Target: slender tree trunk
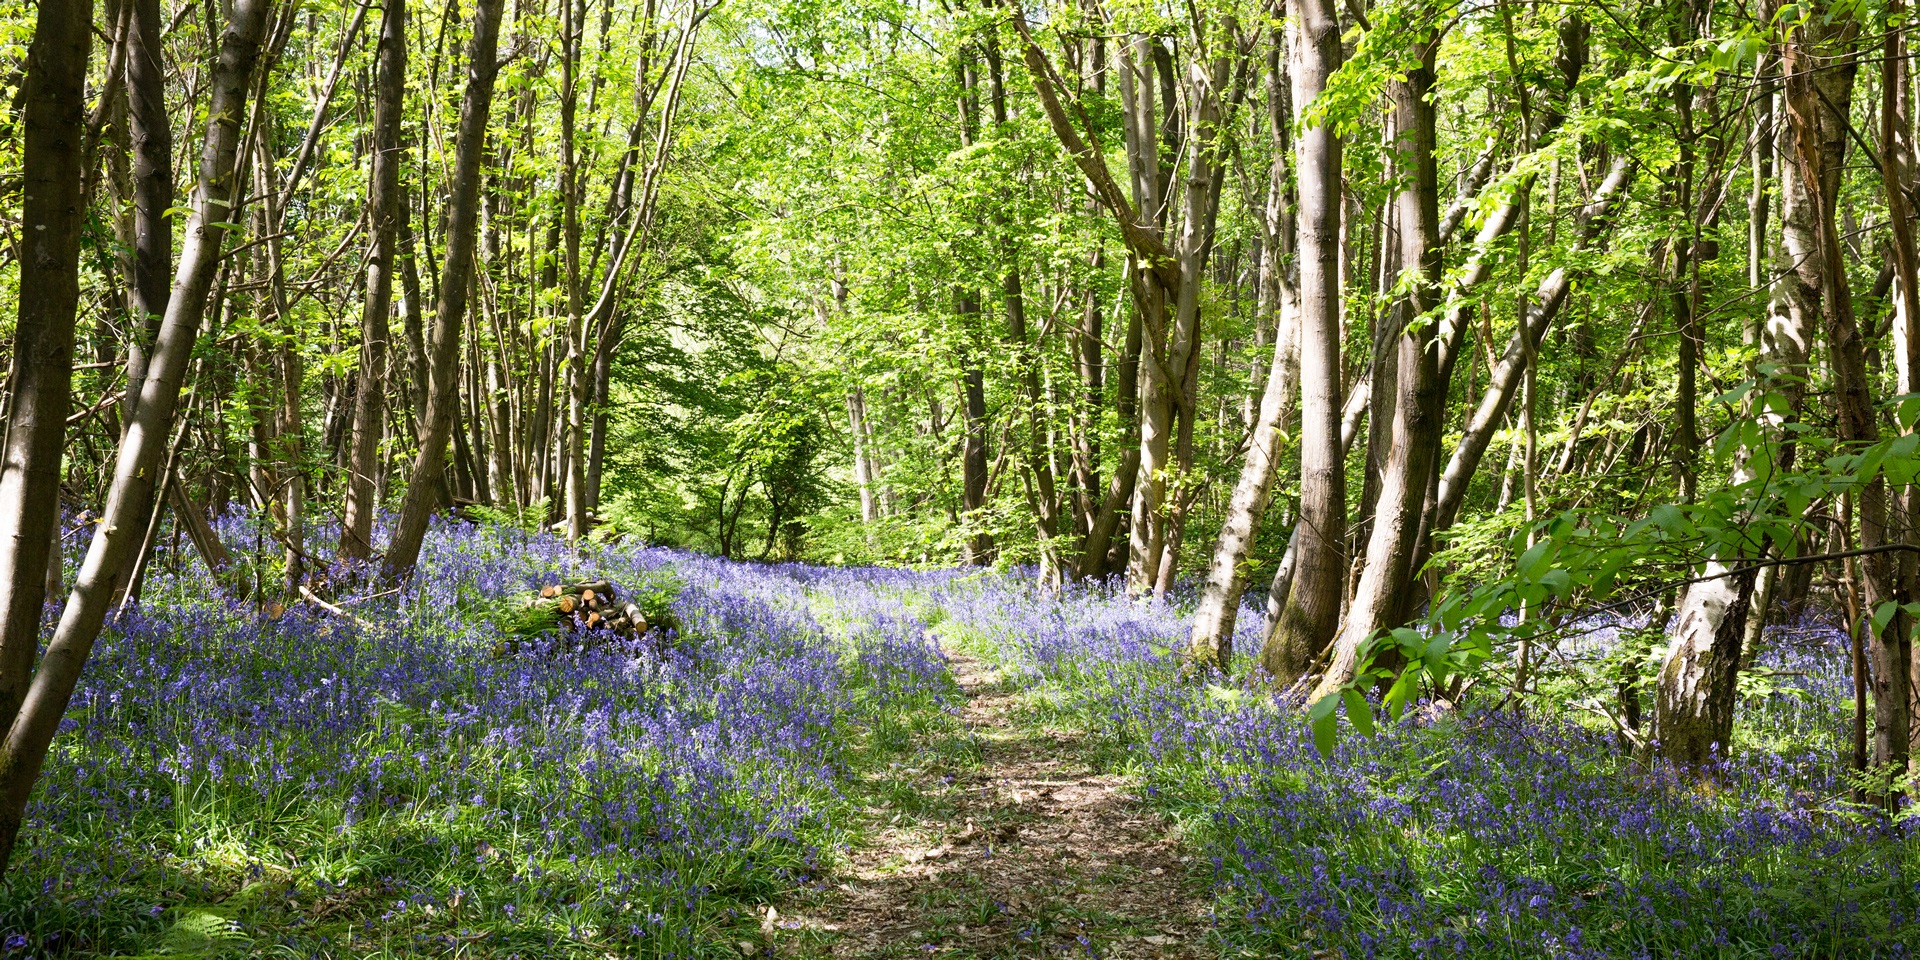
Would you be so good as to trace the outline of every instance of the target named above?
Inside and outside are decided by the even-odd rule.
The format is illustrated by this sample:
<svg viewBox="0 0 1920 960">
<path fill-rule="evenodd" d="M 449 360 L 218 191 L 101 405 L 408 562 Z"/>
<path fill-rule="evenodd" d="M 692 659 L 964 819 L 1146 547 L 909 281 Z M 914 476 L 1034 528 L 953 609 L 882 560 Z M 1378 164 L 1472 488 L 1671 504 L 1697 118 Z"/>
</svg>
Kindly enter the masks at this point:
<svg viewBox="0 0 1920 960">
<path fill-rule="evenodd" d="M 477 0 L 469 51 L 468 81 L 460 113 L 438 313 L 434 323 L 429 398 L 419 449 L 383 566 L 383 578 L 396 583 L 412 576 L 435 502 L 434 490 L 444 471 L 447 445 L 458 409 L 459 339 L 466 309 L 476 241 L 479 177 L 498 66 L 496 61 L 502 0 Z"/>
<path fill-rule="evenodd" d="M 1564 266 L 1550 272 L 1536 288 L 1521 324 L 1490 374 L 1490 381 L 1441 475 L 1430 531 L 1437 532 L 1449 528 L 1457 515 L 1468 486 L 1501 421 L 1505 418 L 1526 367 L 1526 355 L 1537 347 L 1570 293 L 1572 276 Z M 1630 157 L 1616 157 L 1605 179 L 1596 187 L 1591 201 L 1581 213 L 1575 249 L 1588 249 L 1605 230 L 1608 214 L 1624 189 L 1634 169 Z M 1453 329 L 1464 329 L 1464 321 L 1457 321 Z"/>
<path fill-rule="evenodd" d="M 1125 506 L 1131 502 L 1137 479 L 1140 460 L 1138 446 L 1128 445 L 1121 452 L 1086 539 L 1077 573 L 1081 578 L 1102 578 L 1115 572 L 1110 558 Z M 1142 325 L 1136 312 L 1131 316 L 1116 377 L 1115 408 L 1118 421 L 1127 433 L 1136 433 L 1138 429 L 1138 365 L 1143 342 Z"/>
<path fill-rule="evenodd" d="M 400 140 L 404 108 L 407 57 L 405 0 L 383 0 L 383 16 L 378 49 L 378 69 L 369 196 L 372 247 L 367 260 L 358 387 L 352 425 L 352 453 L 348 474 L 347 493 L 339 551 L 343 560 L 364 561 L 372 552 L 372 523 L 377 506 L 375 474 L 380 471 L 379 442 L 385 430 L 385 380 L 394 269 L 398 255 L 399 224 L 403 217 L 399 184 L 400 168 L 404 161 Z"/>
<path fill-rule="evenodd" d="M 962 506 L 966 524 L 976 530 L 968 537 L 965 559 L 969 564 L 983 565 L 992 562 L 993 542 L 991 534 L 984 529 L 990 457 L 987 445 L 987 413 L 984 388 L 984 373 L 976 357 L 981 345 L 975 342 L 967 349 L 974 358 L 963 371 L 962 385 L 964 416 L 962 447 Z M 978 300 L 972 294 L 961 294 L 958 300 L 958 312 L 967 340 L 976 341 L 981 320 Z"/>
<path fill-rule="evenodd" d="M 587 454 L 587 509 L 590 515 L 598 512 L 605 469 L 608 417 L 611 400 L 611 373 L 615 351 L 624 336 L 624 314 L 616 313 L 596 339 L 593 357 L 589 411 L 591 426 Z"/>
<path fill-rule="evenodd" d="M 135 410 L 119 451 L 109 498 L 69 599 L 18 710 L 0 718 L 8 727 L 0 760 L 0 865 L 10 857 L 32 788 L 108 610 L 112 589 L 144 533 L 145 505 L 150 504 L 183 379 L 211 289 L 235 189 L 234 171 L 251 80 L 267 18 L 268 0 L 235 0 L 211 75 L 207 133 L 201 160 L 200 177 L 176 279 Z M 61 14 L 91 19 L 84 2 L 76 10 L 58 9 Z"/>
<path fill-rule="evenodd" d="M 132 317 L 127 329 L 126 383 L 135 384 L 144 381 L 150 346 L 166 311 L 171 281 L 173 226 L 168 212 L 174 204 L 173 144 L 166 103 L 166 69 L 161 34 L 165 26 L 158 0 L 129 0 L 128 54 L 125 62 L 129 137 L 132 148 L 134 246 L 128 288 Z M 131 422 L 139 392 L 128 388 L 122 402 L 122 423 Z"/>
<path fill-rule="evenodd" d="M 1912 182 L 1912 123 L 1908 111 L 1909 81 L 1903 30 L 1890 30 L 1884 37 L 1881 78 L 1882 103 L 1880 136 L 1882 185 L 1887 199 L 1893 251 L 1895 302 L 1891 320 L 1896 394 L 1910 394 L 1920 390 L 1920 268 L 1906 187 Z M 1908 485 L 1893 492 L 1897 535 L 1911 543 L 1920 527 L 1920 486 Z M 1910 551 L 1902 551 L 1892 565 L 1895 590 L 1904 603 L 1920 595 L 1920 560 Z M 1920 708 L 1920 660 L 1909 655 L 1909 718 Z M 1887 13 L 1892 22 L 1902 21 L 1903 3 L 1893 0 Z M 1920 743 L 1920 726 L 1909 721 L 1909 748 Z"/>
<path fill-rule="evenodd" d="M 78 257 L 85 216 L 82 147 L 84 136 L 86 72 L 91 51 L 92 3 L 85 0 L 73 3 L 44 3 L 37 8 L 35 32 L 28 51 L 24 87 L 23 202 L 17 318 L 12 347 L 13 371 L 0 476 L 0 718 L 13 718 L 28 690 L 39 645 L 50 569 L 58 569 L 59 485 L 72 378 L 75 320 L 79 295 Z M 0 834 L 0 867 L 13 833 Z"/>
<path fill-rule="evenodd" d="M 864 392 L 858 385 L 847 396 L 850 434 L 853 438 L 856 480 L 859 488 L 862 522 L 875 523 L 879 517 L 875 492 L 877 479 L 872 466 L 865 429 L 866 419 Z"/>
<path fill-rule="evenodd" d="M 407 347 L 406 362 L 411 415 L 417 431 L 424 428 L 426 406 L 429 392 L 427 379 L 428 361 L 425 339 L 424 304 L 419 276 L 419 259 L 417 237 L 412 225 L 412 213 L 407 186 L 403 180 L 399 185 L 400 218 L 397 224 L 404 314 L 404 333 Z"/>
<path fill-rule="evenodd" d="M 1787 124 L 1792 133 L 1794 172 L 1807 184 L 1817 257 L 1801 268 L 1817 270 L 1817 291 L 1828 340 L 1828 360 L 1832 371 L 1840 440 L 1853 449 L 1871 445 L 1879 439 L 1872 387 L 1865 361 L 1865 343 L 1855 319 L 1842 242 L 1836 223 L 1840 181 L 1848 139 L 1848 119 L 1858 64 L 1853 47 L 1859 29 L 1856 21 L 1815 17 L 1784 44 L 1782 61 Z M 1896 613 L 1882 630 L 1868 630 L 1874 705 L 1874 762 L 1904 772 L 1910 754 L 1910 622 L 1903 613 Z M 1873 550 L 1889 541 L 1888 485 L 1878 474 L 1857 491 L 1860 548 Z M 1887 602 L 1899 602 L 1891 559 L 1884 552 L 1861 558 L 1865 617 Z"/>
<path fill-rule="evenodd" d="M 1059 532 L 1059 503 L 1054 474 L 1048 455 L 1040 374 L 1040 346 L 1032 342 L 1028 327 L 1019 248 L 1013 238 L 1013 229 L 1003 212 L 996 215 L 1002 270 L 1002 297 L 1007 316 L 1009 346 L 1016 352 L 1024 403 L 1027 409 L 1025 463 L 1028 503 L 1033 512 L 1041 553 L 1041 580 L 1056 584 L 1060 578 L 1060 563 L 1056 541 Z M 1001 53 L 996 29 L 988 33 L 983 48 L 988 66 L 990 102 L 996 137 L 1012 136 Z"/>
<path fill-rule="evenodd" d="M 1259 276 L 1259 300 L 1265 308 L 1256 322 L 1264 324 L 1269 311 L 1274 319 L 1273 356 L 1253 423 L 1249 446 L 1227 508 L 1196 611 L 1189 643 L 1189 658 L 1223 672 L 1231 666 L 1231 645 L 1246 577 L 1245 565 L 1269 506 L 1286 432 L 1296 413 L 1300 394 L 1298 362 L 1298 293 L 1286 272 L 1296 232 L 1293 206 L 1288 197 L 1287 163 L 1289 118 L 1284 115 L 1287 72 L 1283 67 L 1284 43 L 1278 30 L 1274 33 L 1268 65 L 1269 121 L 1274 148 L 1263 215 Z"/>
<path fill-rule="evenodd" d="M 587 348 L 587 325 L 584 318 L 580 253 L 581 227 L 579 217 L 582 189 L 575 132 L 585 0 L 562 0 L 562 85 L 560 95 L 562 154 L 562 192 L 567 320 L 567 415 L 566 424 L 567 462 L 565 494 L 568 541 L 576 542 L 586 535 L 588 525 L 586 486 L 586 404 L 590 381 Z"/>
</svg>

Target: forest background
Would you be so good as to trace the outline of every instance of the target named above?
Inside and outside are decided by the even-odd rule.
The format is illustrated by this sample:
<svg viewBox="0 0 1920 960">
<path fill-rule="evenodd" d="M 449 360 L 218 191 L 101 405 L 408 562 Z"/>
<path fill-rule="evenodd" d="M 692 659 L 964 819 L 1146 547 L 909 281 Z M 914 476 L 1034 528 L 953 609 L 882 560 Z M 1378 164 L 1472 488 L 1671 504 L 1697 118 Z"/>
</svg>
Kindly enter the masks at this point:
<svg viewBox="0 0 1920 960">
<path fill-rule="evenodd" d="M 1230 641 L 1243 609 L 1262 620 L 1258 664 L 1279 688 L 1310 694 L 1322 734 L 1376 682 L 1389 707 L 1461 697 L 1464 673 L 1498 668 L 1498 687 L 1523 696 L 1552 638 L 1609 611 L 1643 614 L 1658 632 L 1598 669 L 1614 692 L 1594 704 L 1625 740 L 1695 765 L 1729 744 L 1740 679 L 1767 619 L 1841 610 L 1854 639 L 1855 765 L 1884 778 L 1873 795 L 1892 805 L 1914 735 L 1911 637 L 1920 608 L 1914 423 L 1920 407 L 1908 16 L 1899 3 L 1332 3 L 830 4 L 745 2 L 304 3 L 117 1 L 5 7 L 7 198 L 0 297 L 15 302 L 0 509 L 0 712 L 11 726 L 0 768 L 15 817 L 107 613 L 138 594 L 156 543 L 184 541 L 236 596 L 321 605 L 362 578 L 407 579 L 435 515 L 557 529 L 569 539 L 633 537 L 743 558 L 1029 567 L 1041 583 L 1121 577 L 1132 595 L 1194 600 L 1189 660 L 1197 670 L 1241 670 Z M 38 618 L 67 573 L 46 558 L 61 515 L 101 518 L 43 657 Z M 212 534 L 215 518 L 251 509 L 271 518 L 243 555 Z"/>
</svg>

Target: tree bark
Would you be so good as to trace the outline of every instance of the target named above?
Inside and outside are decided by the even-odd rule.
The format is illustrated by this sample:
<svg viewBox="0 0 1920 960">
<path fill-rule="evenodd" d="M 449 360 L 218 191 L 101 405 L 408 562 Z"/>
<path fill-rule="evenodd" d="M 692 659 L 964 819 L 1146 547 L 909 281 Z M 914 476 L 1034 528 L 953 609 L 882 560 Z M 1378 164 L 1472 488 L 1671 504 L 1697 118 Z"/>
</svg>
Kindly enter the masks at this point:
<svg viewBox="0 0 1920 960">
<path fill-rule="evenodd" d="M 1553 270 L 1536 288 L 1525 314 L 1490 375 L 1490 380 L 1440 478 L 1437 498 L 1429 528 L 1432 533 L 1450 528 L 1457 515 L 1475 470 L 1508 410 L 1523 373 L 1527 354 L 1536 348 L 1567 299 L 1573 277 L 1564 266 Z M 1580 215 L 1575 249 L 1589 248 L 1604 232 L 1608 214 L 1629 180 L 1634 166 L 1630 158 L 1623 155 L 1615 159 L 1605 179 L 1596 187 L 1591 201 Z M 1464 330 L 1464 319 L 1459 319 L 1452 329 Z"/>
<path fill-rule="evenodd" d="M 131 317 L 127 332 L 126 382 L 131 385 L 144 381 L 149 351 L 167 307 L 171 280 L 173 228 L 168 212 L 174 205 L 173 144 L 166 103 L 166 73 L 161 35 L 165 25 L 158 0 L 126 0 L 130 4 L 125 67 L 128 108 L 128 129 L 132 155 L 134 241 L 128 289 Z M 122 402 L 122 424 L 131 422 L 139 392 L 128 388 Z"/>
<path fill-rule="evenodd" d="M 580 253 L 581 226 L 579 216 L 583 188 L 576 143 L 576 122 L 585 0 L 560 0 L 562 15 L 562 81 L 560 95 L 562 155 L 561 190 L 567 318 L 567 357 L 566 364 L 567 410 L 565 433 L 568 454 L 564 496 L 568 541 L 577 542 L 588 532 L 586 473 L 587 396 L 590 385 L 587 344 L 588 326 L 583 315 L 583 298 Z"/>
<path fill-rule="evenodd" d="M 1342 144 L 1334 128 L 1323 122 L 1305 128 L 1303 119 L 1343 60 L 1338 19 L 1330 0 L 1299 0 L 1295 7 L 1290 48 L 1299 203 L 1301 438 L 1301 498 L 1299 543 L 1291 589 L 1278 617 L 1268 625 L 1261 662 L 1277 686 L 1288 687 L 1304 675 L 1333 635 L 1339 619 L 1346 569 L 1344 550 L 1346 507 L 1344 456 L 1340 440 L 1341 365 L 1340 360 L 1341 301 Z"/>
<path fill-rule="evenodd" d="M 1285 115 L 1287 75 L 1282 35 L 1275 30 L 1268 65 L 1269 126 L 1274 146 L 1262 223 L 1259 299 L 1274 317 L 1273 355 L 1252 427 L 1249 445 L 1208 568 L 1189 640 L 1189 659 L 1225 673 L 1231 665 L 1232 640 L 1246 579 L 1245 564 L 1270 503 L 1286 432 L 1297 411 L 1299 396 L 1298 341 L 1298 292 L 1286 271 L 1297 231 L 1288 186 L 1289 118 Z"/>
<path fill-rule="evenodd" d="M 1395 200 L 1400 262 L 1411 275 L 1403 285 L 1408 289 L 1398 313 L 1401 328 L 1390 341 L 1397 356 L 1397 373 L 1390 424 L 1373 422 L 1372 431 L 1390 431 L 1364 564 L 1327 669 L 1313 696 L 1317 699 L 1337 692 L 1355 676 L 1365 644 L 1379 631 L 1400 625 L 1410 593 L 1423 512 L 1444 422 L 1445 382 L 1440 379 L 1434 340 L 1435 324 L 1424 321 L 1438 308 L 1441 289 L 1443 241 L 1439 231 L 1435 109 L 1432 100 L 1438 39 L 1431 35 L 1421 46 L 1419 65 L 1406 68 L 1404 78 L 1388 81 L 1388 96 L 1393 105 L 1400 187 Z"/>
<path fill-rule="evenodd" d="M 378 445 L 384 433 L 387 355 L 394 272 L 399 253 L 399 227 L 403 214 L 399 184 L 400 168 L 404 161 L 401 145 L 407 60 L 405 0 L 383 0 L 383 15 L 377 55 L 378 65 L 369 198 L 372 248 L 367 259 L 358 384 L 353 415 L 351 456 L 339 553 L 347 561 L 364 561 L 372 552 L 372 522 L 378 507 L 375 473 L 382 470 Z"/>
<path fill-rule="evenodd" d="M 438 310 L 434 325 L 430 374 L 430 392 L 419 449 L 383 566 L 383 578 L 396 583 L 412 576 L 437 496 L 433 493 L 444 471 L 447 448 L 458 407 L 459 340 L 466 310 L 476 241 L 479 177 L 498 66 L 496 61 L 502 0 L 477 0 L 469 49 L 468 80 L 459 120 Z"/>
<path fill-rule="evenodd" d="M 24 83 L 23 202 L 17 318 L 12 347 L 13 373 L 0 476 L 0 718 L 12 718 L 27 693 L 39 644 L 50 567 L 60 562 L 53 548 L 59 530 L 61 466 L 70 396 L 79 287 L 78 257 L 85 216 L 82 152 L 85 129 L 85 80 L 91 49 L 92 3 L 43 3 L 38 7 Z M 4 847 L 12 834 L 0 835 L 0 866 L 4 866 Z"/>
<path fill-rule="evenodd" d="M 168 444 L 168 431 L 219 261 L 236 184 L 234 172 L 252 74 L 258 58 L 270 0 L 235 0 L 212 72 L 206 138 L 201 158 L 200 177 L 174 286 L 135 412 L 119 451 L 107 504 L 69 599 L 18 711 L 0 718 L 8 727 L 4 744 L 0 744 L 0 864 L 11 855 L 32 786 L 109 608 L 111 589 L 144 533 L 145 505 L 152 501 L 157 471 Z"/>
<path fill-rule="evenodd" d="M 1815 16 L 1781 47 L 1787 124 L 1792 135 L 1794 172 L 1804 181 L 1810 203 L 1816 255 L 1800 268 L 1803 280 L 1817 289 L 1820 311 L 1826 328 L 1841 442 L 1856 449 L 1878 442 L 1879 435 L 1862 334 L 1856 322 L 1836 215 L 1857 62 L 1852 46 L 1859 32 L 1856 21 L 1834 22 Z M 1874 761 L 1904 773 L 1910 750 L 1910 621 L 1898 612 L 1881 630 L 1868 629 L 1874 705 Z M 1884 477 L 1878 475 L 1858 489 L 1859 547 L 1871 550 L 1889 541 L 1888 491 Z M 1869 616 L 1884 603 L 1901 601 L 1888 554 L 1876 553 L 1862 558 L 1863 616 Z M 1805 276 L 1811 268 L 1818 278 Z"/>
</svg>

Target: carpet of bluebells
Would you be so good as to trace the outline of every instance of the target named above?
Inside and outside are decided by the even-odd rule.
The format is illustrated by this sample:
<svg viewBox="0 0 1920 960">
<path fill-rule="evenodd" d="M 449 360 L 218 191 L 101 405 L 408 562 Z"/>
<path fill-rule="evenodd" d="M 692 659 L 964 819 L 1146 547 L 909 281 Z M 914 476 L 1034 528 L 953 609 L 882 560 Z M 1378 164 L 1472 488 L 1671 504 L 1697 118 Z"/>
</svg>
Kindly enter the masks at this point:
<svg viewBox="0 0 1920 960">
<path fill-rule="evenodd" d="M 1736 749 L 1705 781 L 1624 758 L 1612 730 L 1541 704 L 1521 718 L 1512 710 L 1424 714 L 1365 738 L 1348 730 L 1328 757 L 1321 757 L 1299 715 L 1249 686 L 1204 685 L 1182 677 L 1174 656 L 1189 624 L 1181 607 L 1130 603 L 1099 587 L 1052 597 L 1005 582 L 958 581 L 938 588 L 945 630 L 1026 673 L 1043 719 L 1078 724 L 1210 853 L 1217 892 L 1216 931 L 1226 946 L 1258 955 L 1369 958 L 1487 957 L 1566 958 L 1907 957 L 1920 947 L 1920 838 L 1913 827 L 1850 806 L 1842 773 L 1851 700 L 1847 657 L 1838 631 L 1812 624 L 1771 631 L 1741 709 Z M 1243 609 L 1234 647 L 1244 656 L 1258 648 L 1258 613 Z M 1569 656 L 1606 647 L 1615 629 L 1588 632 Z"/>
<path fill-rule="evenodd" d="M 32 808 L 17 866 L 0 890 L 0 958 L 130 952 L 312 956 L 732 956 L 757 927 L 756 906 L 813 881 L 854 836 L 860 769 L 951 729 L 957 695 L 931 636 L 997 661 L 1030 690 L 1031 721 L 1078 726 L 1103 760 L 1132 775 L 1212 865 L 1216 944 L 1224 954 L 1324 958 L 1567 958 L 1909 957 L 1920 944 L 1920 841 L 1911 825 L 1851 806 L 1843 774 L 1849 685 L 1839 634 L 1814 622 L 1772 631 L 1743 698 L 1736 746 L 1709 778 L 1690 778 L 1625 757 L 1609 729 L 1547 697 L 1526 710 L 1423 711 L 1319 755 L 1298 713 L 1249 684 L 1212 685 L 1184 677 L 1174 656 L 1187 625 L 1183 606 L 1131 602 L 1098 585 L 1049 594 L 1016 575 L 736 564 L 640 546 L 596 546 L 577 556 L 555 539 L 494 527 L 446 526 L 432 536 L 417 590 L 348 604 L 356 620 L 310 610 L 261 610 L 222 599 L 193 561 L 163 550 L 143 605 L 122 615 L 102 638 Z M 628 583 L 670 575 L 684 586 L 676 609 L 687 629 L 671 642 L 552 642 L 504 654 L 488 605 L 547 581 L 590 574 Z M 1603 656 L 1619 642 L 1608 627 L 1553 652 L 1559 663 Z M 242 555 L 262 542 L 258 531 L 234 519 L 221 532 Z M 1244 611 L 1235 645 L 1243 657 L 1257 646 L 1258 615 Z"/>
<path fill-rule="evenodd" d="M 847 784 L 863 752 L 911 743 L 917 724 L 948 722 L 954 690 L 937 651 L 884 572 L 857 575 L 804 567 L 758 567 L 646 547 L 594 547 L 577 557 L 559 540 L 504 528 L 452 525 L 431 535 L 416 590 L 350 605 L 358 622 L 303 607 L 263 610 L 221 599 L 198 564 L 162 551 L 141 605 L 120 615 L 101 639 L 51 757 L 0 902 L 0 957 L 137 952 L 306 956 L 697 956 L 736 951 L 734 931 L 757 926 L 752 906 L 811 878 L 845 839 Z M 486 605 L 539 584 L 588 574 L 620 582 L 671 575 L 683 588 L 675 609 L 686 629 L 669 642 L 549 642 L 505 654 Z M 221 535 L 244 556 L 262 540 L 244 520 L 223 522 Z M 83 546 L 78 528 L 69 541 L 69 563 Z"/>
</svg>

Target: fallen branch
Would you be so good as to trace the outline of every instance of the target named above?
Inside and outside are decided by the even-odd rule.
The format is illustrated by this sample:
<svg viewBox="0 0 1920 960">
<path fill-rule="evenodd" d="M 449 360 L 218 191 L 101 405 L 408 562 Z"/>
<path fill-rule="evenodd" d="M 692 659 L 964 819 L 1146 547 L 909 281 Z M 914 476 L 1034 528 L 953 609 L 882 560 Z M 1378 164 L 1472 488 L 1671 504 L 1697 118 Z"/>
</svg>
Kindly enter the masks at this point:
<svg viewBox="0 0 1920 960">
<path fill-rule="evenodd" d="M 348 620 L 363 629 L 371 629 L 372 624 L 344 609 L 323 599 L 302 583 L 298 589 L 299 594 L 309 602 L 334 615 Z"/>
</svg>

